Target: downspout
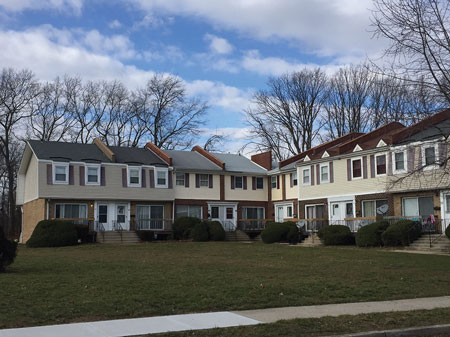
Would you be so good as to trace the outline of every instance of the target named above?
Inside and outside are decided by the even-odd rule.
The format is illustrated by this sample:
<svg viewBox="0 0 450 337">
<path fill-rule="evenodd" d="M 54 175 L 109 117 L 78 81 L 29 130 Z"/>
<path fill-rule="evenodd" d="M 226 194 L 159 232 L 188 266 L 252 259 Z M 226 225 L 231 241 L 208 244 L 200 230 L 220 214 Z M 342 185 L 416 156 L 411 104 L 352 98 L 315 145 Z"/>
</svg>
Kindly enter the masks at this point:
<svg viewBox="0 0 450 337">
<path fill-rule="evenodd" d="M 46 202 L 46 220 L 50 219 L 49 218 L 49 205 L 50 199 L 47 199 Z"/>
</svg>

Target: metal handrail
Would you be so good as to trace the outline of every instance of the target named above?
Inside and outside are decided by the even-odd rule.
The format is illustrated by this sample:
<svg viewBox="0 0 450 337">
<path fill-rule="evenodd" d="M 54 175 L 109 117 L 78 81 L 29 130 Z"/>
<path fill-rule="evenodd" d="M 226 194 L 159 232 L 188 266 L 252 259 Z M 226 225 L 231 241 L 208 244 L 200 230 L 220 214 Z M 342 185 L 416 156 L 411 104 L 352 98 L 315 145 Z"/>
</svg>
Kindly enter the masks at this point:
<svg viewBox="0 0 450 337">
<path fill-rule="evenodd" d="M 123 236 L 122 231 L 123 233 L 123 228 L 120 222 L 119 222 L 115 220 L 113 222 L 113 230 L 117 232 L 119 232 L 121 240 L 122 243 L 123 240 Z"/>
<path fill-rule="evenodd" d="M 225 231 L 234 231 L 236 230 L 236 226 L 235 225 L 232 221 L 228 220 L 224 220 L 222 223 L 222 225 Z"/>
<path fill-rule="evenodd" d="M 170 219 L 162 219 L 154 218 L 152 219 L 135 219 L 131 222 L 134 224 L 135 230 L 146 230 L 167 231 L 171 230 L 171 226 L 174 220 Z"/>
<path fill-rule="evenodd" d="M 242 230 L 262 230 L 265 228 L 267 223 L 273 221 L 273 219 L 242 219 L 238 221 L 238 228 Z"/>
</svg>

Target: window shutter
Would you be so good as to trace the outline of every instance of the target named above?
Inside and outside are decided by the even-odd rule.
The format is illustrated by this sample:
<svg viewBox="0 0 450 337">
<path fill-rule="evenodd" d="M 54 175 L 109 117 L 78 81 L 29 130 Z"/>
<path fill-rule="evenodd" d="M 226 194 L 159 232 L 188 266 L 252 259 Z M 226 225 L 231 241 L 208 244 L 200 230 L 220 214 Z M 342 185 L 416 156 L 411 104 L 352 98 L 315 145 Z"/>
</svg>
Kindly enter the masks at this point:
<svg viewBox="0 0 450 337">
<path fill-rule="evenodd" d="M 69 185 L 74 185 L 74 169 L 73 165 L 69 165 Z"/>
<path fill-rule="evenodd" d="M 189 173 L 185 173 L 185 187 L 188 188 L 189 188 Z"/>
<path fill-rule="evenodd" d="M 388 159 L 387 157 L 387 175 L 392 177 L 393 173 L 392 156 L 391 156 L 389 152 L 387 154 Z"/>
<path fill-rule="evenodd" d="M 146 172 L 144 168 L 142 168 L 141 176 L 142 178 L 142 182 L 141 187 L 144 188 L 146 187 Z"/>
<path fill-rule="evenodd" d="M 257 188 L 256 183 L 256 177 L 252 177 L 252 190 L 256 190 L 256 186 Z"/>
<path fill-rule="evenodd" d="M 277 175 L 277 189 L 280 189 L 280 177 L 281 176 Z"/>
<path fill-rule="evenodd" d="M 100 169 L 100 173 L 101 177 L 100 178 L 101 182 L 101 186 L 106 186 L 106 178 L 105 167 L 101 167 Z"/>
<path fill-rule="evenodd" d="M 363 165 L 363 179 L 367 179 L 368 178 L 367 167 L 367 156 L 363 156 L 363 161 L 362 159 Z"/>
<path fill-rule="evenodd" d="M 333 162 L 329 162 L 329 179 L 330 183 L 334 183 L 334 173 Z"/>
<path fill-rule="evenodd" d="M 413 147 L 409 147 L 407 151 L 407 168 L 408 172 L 412 172 L 414 170 L 415 152 L 415 148 Z"/>
<path fill-rule="evenodd" d="M 439 144 L 439 151 L 440 165 L 442 166 L 446 166 L 447 154 L 447 142 L 445 141 Z"/>
<path fill-rule="evenodd" d="M 292 189 L 293 185 L 293 173 L 290 173 L 290 186 Z"/>
<path fill-rule="evenodd" d="M 422 168 L 422 157 L 421 148 L 419 145 L 418 150 L 418 168 L 417 166 L 418 170 L 420 170 L 421 172 Z"/>
<path fill-rule="evenodd" d="M 199 174 L 196 174 L 195 176 L 196 184 L 196 188 L 199 188 L 200 186 L 200 178 Z"/>
<path fill-rule="evenodd" d="M 212 180 L 213 178 L 211 173 L 210 175 L 208 175 L 209 184 L 209 188 L 213 188 L 213 180 Z"/>
<path fill-rule="evenodd" d="M 168 171 L 168 188 L 171 189 L 173 188 L 173 173 L 172 171 Z"/>
<path fill-rule="evenodd" d="M 347 159 L 347 180 L 350 181 L 351 181 L 352 174 L 350 173 L 352 173 L 351 170 L 352 170 L 351 163 L 351 159 Z"/>
<path fill-rule="evenodd" d="M 122 185 L 123 187 L 127 187 L 127 170 L 126 168 L 122 168 Z"/>
<path fill-rule="evenodd" d="M 310 175 L 311 185 L 314 185 L 315 184 L 315 180 L 314 167 L 312 164 L 310 167 Z"/>
<path fill-rule="evenodd" d="M 247 190 L 247 176 L 243 176 L 243 189 L 246 190 Z"/>
<path fill-rule="evenodd" d="M 231 176 L 231 189 L 235 189 L 235 177 L 233 176 Z"/>
<path fill-rule="evenodd" d="M 80 186 L 84 186 L 85 184 L 85 166 L 83 165 L 82 164 L 79 168 L 79 174 Z"/>
<path fill-rule="evenodd" d="M 320 166 L 318 163 L 316 166 L 316 177 L 317 175 L 316 184 L 319 185 L 320 185 L 321 176 L 320 173 Z"/>
<path fill-rule="evenodd" d="M 375 159 L 374 155 L 370 155 L 370 164 L 371 178 L 375 178 Z"/>
<path fill-rule="evenodd" d="M 52 170 L 52 164 L 47 164 L 47 184 L 51 185 L 53 183 Z"/>
<path fill-rule="evenodd" d="M 151 168 L 150 170 L 149 168 L 149 186 L 150 188 L 154 188 L 155 186 L 154 171 L 155 170 Z"/>
</svg>

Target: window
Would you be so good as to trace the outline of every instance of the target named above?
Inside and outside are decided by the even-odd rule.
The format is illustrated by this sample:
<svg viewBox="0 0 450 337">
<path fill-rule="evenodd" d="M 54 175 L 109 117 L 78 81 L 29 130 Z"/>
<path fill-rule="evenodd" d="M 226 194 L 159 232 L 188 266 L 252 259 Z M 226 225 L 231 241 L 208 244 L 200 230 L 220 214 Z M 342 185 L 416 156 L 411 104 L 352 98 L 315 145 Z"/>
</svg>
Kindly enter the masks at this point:
<svg viewBox="0 0 450 337">
<path fill-rule="evenodd" d="M 235 179 L 235 188 L 240 189 L 238 188 L 243 188 L 243 177 L 239 176 L 236 176 Z"/>
<path fill-rule="evenodd" d="M 55 218 L 64 218 L 68 219 L 73 218 L 87 218 L 87 205 L 85 204 L 55 204 Z"/>
<path fill-rule="evenodd" d="M 324 212 L 325 206 L 322 204 L 318 205 L 306 205 L 306 218 L 309 219 L 324 219 Z"/>
<path fill-rule="evenodd" d="M 56 184 L 68 184 L 68 178 L 69 164 L 65 164 L 61 163 L 62 164 L 54 164 L 54 177 L 53 182 Z"/>
<path fill-rule="evenodd" d="M 141 171 L 140 167 L 128 167 L 128 185 L 131 186 L 140 187 L 141 185 Z"/>
<path fill-rule="evenodd" d="M 136 211 L 137 229 L 145 230 L 146 229 L 160 230 L 164 229 L 164 206 L 160 205 L 136 205 Z"/>
<path fill-rule="evenodd" d="M 346 217 L 352 217 L 353 215 L 353 203 L 346 203 Z"/>
<path fill-rule="evenodd" d="M 100 182 L 100 177 L 99 179 L 100 173 L 100 167 L 98 166 L 87 166 L 86 171 L 86 184 L 93 185 L 98 185 Z"/>
<path fill-rule="evenodd" d="M 226 219 L 232 219 L 234 218 L 233 213 L 233 208 L 226 208 Z"/>
<path fill-rule="evenodd" d="M 305 168 L 305 170 L 304 168 L 302 172 L 303 174 L 303 185 L 309 185 L 311 184 L 310 173 L 310 168 Z"/>
<path fill-rule="evenodd" d="M 264 178 L 262 177 L 256 177 L 256 189 L 264 189 Z"/>
<path fill-rule="evenodd" d="M 202 217 L 202 206 L 184 205 L 177 205 L 176 208 L 176 218 L 182 217 L 185 216 L 193 217 L 201 219 Z"/>
<path fill-rule="evenodd" d="M 396 152 L 393 154 L 394 158 L 394 172 L 397 173 L 401 173 L 406 171 L 406 167 L 405 163 L 406 155 L 405 151 L 401 151 L 403 152 Z"/>
<path fill-rule="evenodd" d="M 433 196 L 425 197 L 403 198 L 402 201 L 403 210 L 402 211 L 404 216 L 412 216 L 410 217 L 419 216 L 423 216 L 427 217 L 431 214 L 434 214 L 434 207 Z"/>
<path fill-rule="evenodd" d="M 216 219 L 220 218 L 219 217 L 219 207 L 215 206 L 211 207 L 211 218 Z"/>
<path fill-rule="evenodd" d="M 244 219 L 259 220 L 264 219 L 264 208 L 262 207 L 243 207 L 242 210 L 242 218 Z"/>
<path fill-rule="evenodd" d="M 200 173 L 199 178 L 200 187 L 209 187 L 209 175 L 207 174 L 201 174 Z"/>
<path fill-rule="evenodd" d="M 287 206 L 287 217 L 289 217 L 289 218 L 293 216 L 293 207 L 291 206 Z"/>
<path fill-rule="evenodd" d="M 277 176 L 271 176 L 271 188 L 277 188 Z"/>
<path fill-rule="evenodd" d="M 424 153 L 425 151 L 425 165 L 427 166 L 432 165 L 436 163 L 436 154 L 435 147 L 433 146 L 431 147 L 426 147 Z"/>
<path fill-rule="evenodd" d="M 379 155 L 375 156 L 376 162 L 376 175 L 385 175 L 386 173 L 386 156 L 384 153 L 383 155 Z"/>
<path fill-rule="evenodd" d="M 176 173 L 176 186 L 185 186 L 185 174 L 183 173 Z"/>
<path fill-rule="evenodd" d="M 450 213 L 450 195 L 448 194 L 446 195 L 445 196 L 445 203 L 446 207 L 445 211 L 446 213 Z"/>
<path fill-rule="evenodd" d="M 389 208 L 387 200 L 370 200 L 368 201 L 363 201 L 362 204 L 362 216 L 365 217 L 374 217 L 378 215 L 382 215 L 383 216 L 387 215 L 388 210 Z"/>
<path fill-rule="evenodd" d="M 164 169 L 156 169 L 156 187 L 163 188 L 167 188 L 168 186 L 168 182 L 167 184 L 168 178 L 168 170 Z"/>
<path fill-rule="evenodd" d="M 329 181 L 329 165 L 327 164 L 321 164 L 320 167 L 320 179 L 321 183 L 328 183 Z"/>
<path fill-rule="evenodd" d="M 98 219 L 99 223 L 107 223 L 108 221 L 108 206 L 106 205 L 99 205 L 98 210 Z"/>
<path fill-rule="evenodd" d="M 297 186 L 298 184 L 297 171 L 293 172 L 292 176 L 293 182 L 293 186 Z"/>
<path fill-rule="evenodd" d="M 353 159 L 352 162 L 352 177 L 353 179 L 362 177 L 362 159 Z"/>
</svg>

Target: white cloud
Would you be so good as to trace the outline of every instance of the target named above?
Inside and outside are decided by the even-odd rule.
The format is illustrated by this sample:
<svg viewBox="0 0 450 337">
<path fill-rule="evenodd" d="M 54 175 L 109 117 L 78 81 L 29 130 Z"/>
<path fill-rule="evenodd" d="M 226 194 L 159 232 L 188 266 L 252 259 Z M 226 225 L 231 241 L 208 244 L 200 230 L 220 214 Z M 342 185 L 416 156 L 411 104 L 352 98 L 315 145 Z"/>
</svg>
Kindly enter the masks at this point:
<svg viewBox="0 0 450 337">
<path fill-rule="evenodd" d="M 15 12 L 19 12 L 25 10 L 34 10 L 51 9 L 65 11 L 73 12 L 78 15 L 80 14 L 83 6 L 83 0 L 0 0 L 0 7 L 2 7 L 8 11 Z"/>
<path fill-rule="evenodd" d="M 122 27 L 122 26 L 121 22 L 116 19 L 112 21 L 108 24 L 109 28 L 113 29 L 117 29 Z"/>
<path fill-rule="evenodd" d="M 210 43 L 209 46 L 210 50 L 214 53 L 221 54 L 229 54 L 233 51 L 233 47 L 226 39 L 210 34 L 205 34 L 204 39 Z"/>
</svg>

